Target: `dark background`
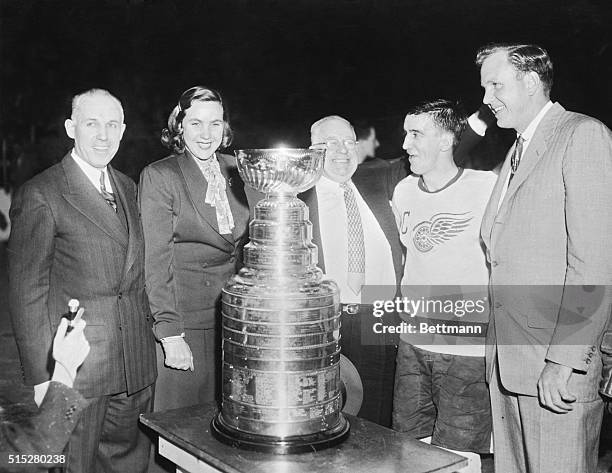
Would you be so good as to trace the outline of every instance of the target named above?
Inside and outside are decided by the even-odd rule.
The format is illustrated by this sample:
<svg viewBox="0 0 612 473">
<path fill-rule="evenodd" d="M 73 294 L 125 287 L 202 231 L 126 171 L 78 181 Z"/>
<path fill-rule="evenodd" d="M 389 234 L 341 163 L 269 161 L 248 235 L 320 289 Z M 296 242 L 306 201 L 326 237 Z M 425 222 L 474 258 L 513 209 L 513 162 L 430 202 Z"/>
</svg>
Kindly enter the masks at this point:
<svg viewBox="0 0 612 473">
<path fill-rule="evenodd" d="M 476 110 L 482 97 L 474 56 L 479 45 L 495 41 L 535 42 L 547 48 L 555 63 L 554 100 L 559 100 L 567 109 L 587 113 L 612 126 L 612 50 L 611 46 L 612 4 L 609 0 L 247 0 L 149 0 L 47 1 L 1 0 L 0 67 L 0 133 L 2 141 L 0 184 L 17 184 L 60 159 L 71 146 L 62 126 L 70 111 L 71 96 L 90 87 L 107 88 L 122 100 L 128 127 L 114 165 L 136 179 L 143 166 L 168 154 L 159 141 L 159 133 L 183 89 L 199 84 L 219 89 L 225 98 L 236 135 L 233 147 L 307 146 L 309 125 L 326 114 L 340 114 L 351 120 L 367 117 L 376 127 L 382 145 L 378 155 L 387 158 L 401 156 L 402 122 L 407 107 L 421 100 L 440 97 L 460 99 L 468 111 Z M 502 158 L 509 134 L 493 129 L 480 153 Z"/>
</svg>

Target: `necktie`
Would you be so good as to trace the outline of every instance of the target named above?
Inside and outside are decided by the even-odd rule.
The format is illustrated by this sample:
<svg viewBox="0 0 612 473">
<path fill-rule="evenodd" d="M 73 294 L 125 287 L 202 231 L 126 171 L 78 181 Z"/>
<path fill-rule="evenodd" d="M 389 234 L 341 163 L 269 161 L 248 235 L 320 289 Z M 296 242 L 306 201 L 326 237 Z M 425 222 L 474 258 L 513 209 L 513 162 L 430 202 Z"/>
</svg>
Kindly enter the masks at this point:
<svg viewBox="0 0 612 473">
<path fill-rule="evenodd" d="M 522 136 L 518 135 L 515 144 L 515 148 L 513 153 L 511 157 L 511 172 L 509 178 L 509 184 L 512 179 L 518 168 L 522 156 L 523 144 L 525 140 Z"/>
<path fill-rule="evenodd" d="M 221 234 L 231 234 L 234 227 L 233 217 L 226 192 L 226 181 L 221 172 L 219 164 L 215 156 L 205 160 L 196 159 L 198 166 L 202 172 L 208 184 L 205 198 L 205 202 L 215 208 L 218 227 Z"/>
<path fill-rule="evenodd" d="M 343 190 L 347 216 L 348 273 L 347 278 L 348 285 L 355 294 L 359 294 L 365 282 L 365 253 L 364 236 L 361 218 L 358 209 L 357 204 L 353 190 L 345 182 L 339 185 Z"/>
<path fill-rule="evenodd" d="M 105 183 L 104 172 L 101 172 L 100 177 L 100 189 L 101 193 L 108 205 L 112 207 L 115 212 L 117 211 L 117 205 L 116 200 L 114 194 L 107 191 L 106 188 Z"/>
</svg>

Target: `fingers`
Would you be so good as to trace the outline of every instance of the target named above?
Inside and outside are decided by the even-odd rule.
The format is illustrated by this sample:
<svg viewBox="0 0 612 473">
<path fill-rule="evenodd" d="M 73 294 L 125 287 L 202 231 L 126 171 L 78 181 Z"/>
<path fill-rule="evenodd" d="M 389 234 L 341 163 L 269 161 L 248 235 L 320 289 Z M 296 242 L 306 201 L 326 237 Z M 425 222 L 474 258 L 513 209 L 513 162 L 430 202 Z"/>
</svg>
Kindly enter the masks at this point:
<svg viewBox="0 0 612 473">
<path fill-rule="evenodd" d="M 540 379 L 538 382 L 538 395 L 540 403 L 545 407 L 556 413 L 563 414 L 572 411 L 575 407 L 571 404 L 577 399 L 567 389 L 566 387 L 560 387 L 553 383 Z"/>
<path fill-rule="evenodd" d="M 84 335 L 83 330 L 86 324 L 81 320 L 74 330 L 64 337 L 67 324 L 63 321 L 60 322 L 60 327 L 54 342 L 52 356 L 60 364 L 65 367 L 68 372 L 76 372 L 76 369 L 82 364 L 89 353 L 91 348 L 87 340 Z"/>
<path fill-rule="evenodd" d="M 573 410 L 573 403 L 577 398 L 569 392 L 568 385 L 573 371 L 571 367 L 566 366 L 552 362 L 547 360 L 544 368 L 537 383 L 539 400 L 542 406 L 556 413 L 563 414 Z"/>
<path fill-rule="evenodd" d="M 78 323 L 81 319 L 84 312 L 84 308 L 80 307 L 82 308 L 79 308 L 75 317 L 73 321 L 73 325 L 74 324 Z"/>
<path fill-rule="evenodd" d="M 75 324 L 74 320 L 72 325 L 73 329 L 69 336 L 73 336 L 74 333 L 78 334 L 83 332 L 86 325 L 85 321 L 81 319 L 79 319 Z M 75 322 L 78 319 L 74 318 Z"/>
<path fill-rule="evenodd" d="M 171 359 L 166 357 L 164 364 L 167 367 L 180 370 L 187 371 L 187 370 L 194 371 L 193 358 L 187 359 Z"/>
<path fill-rule="evenodd" d="M 573 410 L 573 406 L 563 400 L 561 394 L 558 390 L 546 391 L 544 398 L 545 402 L 542 404 L 546 407 L 554 412 L 562 414 L 569 412 Z"/>
<path fill-rule="evenodd" d="M 560 393 L 561 399 L 567 403 L 571 403 L 575 402 L 577 398 L 568 391 L 566 387 L 560 391 Z"/>
<path fill-rule="evenodd" d="M 60 321 L 60 323 L 56 332 L 55 339 L 55 343 L 57 343 L 57 341 L 62 339 L 66 334 L 68 325 L 68 322 L 66 318 L 62 317 Z"/>
<path fill-rule="evenodd" d="M 194 371 L 193 357 L 188 344 L 182 340 L 163 344 L 165 355 L 165 366 L 172 368 L 186 371 L 187 370 Z"/>
</svg>

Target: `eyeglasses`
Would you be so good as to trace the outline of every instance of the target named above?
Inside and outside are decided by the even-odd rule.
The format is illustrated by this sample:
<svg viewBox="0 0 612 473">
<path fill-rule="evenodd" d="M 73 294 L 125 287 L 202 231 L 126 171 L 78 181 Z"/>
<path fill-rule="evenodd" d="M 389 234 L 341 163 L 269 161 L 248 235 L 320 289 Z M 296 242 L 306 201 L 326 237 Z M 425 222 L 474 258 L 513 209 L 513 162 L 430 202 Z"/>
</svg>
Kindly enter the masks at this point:
<svg viewBox="0 0 612 473">
<path fill-rule="evenodd" d="M 358 141 L 352 140 L 342 140 L 342 141 L 335 139 L 331 139 L 324 142 L 316 143 L 312 144 L 312 148 L 320 148 L 324 147 L 329 150 L 334 151 L 339 151 L 344 147 L 345 149 L 350 151 L 355 149 L 358 144 Z"/>
</svg>

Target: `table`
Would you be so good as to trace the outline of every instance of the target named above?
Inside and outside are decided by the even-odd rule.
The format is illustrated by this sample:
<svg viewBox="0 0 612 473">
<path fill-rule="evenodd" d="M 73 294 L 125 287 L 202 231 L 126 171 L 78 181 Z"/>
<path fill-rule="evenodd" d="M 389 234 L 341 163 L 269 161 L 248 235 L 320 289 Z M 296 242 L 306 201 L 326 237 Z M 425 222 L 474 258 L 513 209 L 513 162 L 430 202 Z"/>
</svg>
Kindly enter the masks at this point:
<svg viewBox="0 0 612 473">
<path fill-rule="evenodd" d="M 177 465 L 177 472 L 202 473 L 222 472 L 227 473 L 370 473 L 378 472 L 391 473 L 450 473 L 459 471 L 468 464 L 466 458 L 421 442 L 406 435 L 350 415 L 346 415 L 351 425 L 351 434 L 344 443 L 318 452 L 284 455 L 257 452 L 239 449 L 219 442 L 210 434 L 210 421 L 218 410 L 215 404 L 207 404 L 140 415 L 141 422 L 159 435 L 159 453 Z"/>
</svg>

